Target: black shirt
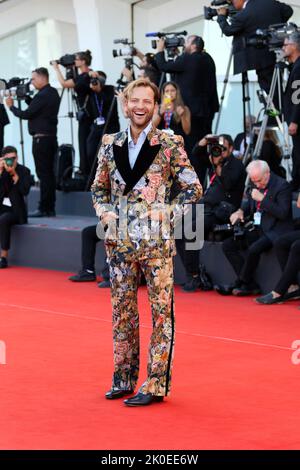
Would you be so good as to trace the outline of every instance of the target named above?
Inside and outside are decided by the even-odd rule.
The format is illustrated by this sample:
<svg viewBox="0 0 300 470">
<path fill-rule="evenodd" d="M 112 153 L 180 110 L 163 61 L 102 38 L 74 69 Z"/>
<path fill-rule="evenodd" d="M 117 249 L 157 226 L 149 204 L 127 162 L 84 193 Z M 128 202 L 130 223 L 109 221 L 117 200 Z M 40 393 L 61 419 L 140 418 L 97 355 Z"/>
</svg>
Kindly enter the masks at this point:
<svg viewBox="0 0 300 470">
<path fill-rule="evenodd" d="M 108 117 L 110 122 L 107 123 L 106 132 L 109 133 L 114 133 L 119 131 L 120 129 L 118 111 L 117 101 L 115 97 L 115 88 L 111 85 L 106 85 L 100 93 L 96 93 L 91 90 L 89 102 L 89 109 L 91 109 L 91 116 L 93 120 L 101 116 L 107 121 Z M 114 104 L 112 110 L 111 107 L 113 100 Z M 110 117 L 109 116 L 108 116 L 111 109 L 111 112 Z"/>
<path fill-rule="evenodd" d="M 15 116 L 28 121 L 28 127 L 30 135 L 41 134 L 56 136 L 58 120 L 57 118 L 60 104 L 60 98 L 56 89 L 48 84 L 38 92 L 31 101 L 27 109 L 23 111 L 13 106 L 10 109 Z"/>
</svg>

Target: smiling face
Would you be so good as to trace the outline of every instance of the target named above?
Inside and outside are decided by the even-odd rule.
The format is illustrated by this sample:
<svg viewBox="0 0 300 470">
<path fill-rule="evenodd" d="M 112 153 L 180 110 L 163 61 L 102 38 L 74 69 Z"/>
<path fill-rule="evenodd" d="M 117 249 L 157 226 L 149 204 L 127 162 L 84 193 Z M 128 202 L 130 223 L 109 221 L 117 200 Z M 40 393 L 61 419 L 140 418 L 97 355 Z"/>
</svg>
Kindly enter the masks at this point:
<svg viewBox="0 0 300 470">
<path fill-rule="evenodd" d="M 155 109 L 156 104 L 155 103 L 154 93 L 151 87 L 140 86 L 133 89 L 128 99 L 125 103 L 124 109 L 131 122 L 131 124 L 138 129 L 144 129 L 149 124 L 152 119 Z"/>
</svg>

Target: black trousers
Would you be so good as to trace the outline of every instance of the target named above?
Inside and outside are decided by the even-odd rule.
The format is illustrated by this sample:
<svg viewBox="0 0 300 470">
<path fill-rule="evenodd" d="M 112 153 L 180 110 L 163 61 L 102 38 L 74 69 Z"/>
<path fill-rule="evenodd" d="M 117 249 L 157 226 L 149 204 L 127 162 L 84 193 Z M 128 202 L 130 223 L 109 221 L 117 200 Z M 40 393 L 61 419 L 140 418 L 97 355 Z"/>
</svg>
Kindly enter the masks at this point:
<svg viewBox="0 0 300 470">
<path fill-rule="evenodd" d="M 43 212 L 50 212 L 55 210 L 55 191 L 56 187 L 54 169 L 54 163 L 57 150 L 57 140 L 55 136 L 43 137 L 33 138 L 33 144 L 32 151 L 34 158 L 37 175 L 40 181 L 40 197 L 39 210 Z"/>
<path fill-rule="evenodd" d="M 257 70 L 256 71 L 258 82 L 261 88 L 268 94 L 269 94 L 270 89 L 273 75 L 274 71 L 274 65 L 270 65 L 270 66 Z M 277 100 L 278 102 L 278 97 Z"/>
<path fill-rule="evenodd" d="M 87 142 L 91 129 L 93 122 L 91 119 L 86 117 L 81 120 L 78 125 L 78 139 L 79 143 L 80 165 L 80 170 L 83 174 L 88 176 L 89 174 L 88 159 Z"/>
<path fill-rule="evenodd" d="M 187 249 L 187 244 L 195 242 L 195 238 L 193 239 L 189 238 L 188 240 L 186 237 L 184 227 L 184 223 L 182 229 L 181 238 L 176 237 L 176 248 L 179 255 L 184 266 L 186 273 L 187 277 L 191 277 L 191 276 L 199 274 L 199 256 L 200 250 L 193 250 Z M 201 228 L 196 226 L 196 204 L 191 204 L 192 208 L 192 231 L 195 232 Z"/>
<path fill-rule="evenodd" d="M 282 270 L 282 275 L 274 290 L 276 292 L 282 295 L 286 293 L 288 289 L 291 284 L 298 284 L 297 275 L 300 269 L 300 231 L 298 230 L 282 236 L 275 241 L 274 246 L 275 251 Z"/>
<path fill-rule="evenodd" d="M 299 189 L 300 187 L 300 135 L 297 135 L 292 137 L 293 144 L 292 159 L 293 163 L 292 176 L 292 183 L 291 181 L 292 186 L 295 191 Z"/>
<path fill-rule="evenodd" d="M 267 251 L 272 248 L 273 244 L 261 231 L 256 229 L 250 232 L 246 232 L 245 238 L 241 240 L 235 240 L 233 236 L 224 241 L 222 247 L 225 255 L 232 266 L 239 280 L 245 284 L 250 284 L 253 280 L 255 271 L 258 265 L 262 253 Z M 244 251 L 245 256 L 241 255 Z"/>
<path fill-rule="evenodd" d="M 88 270 L 95 271 L 95 265 L 96 245 L 100 240 L 97 235 L 96 231 L 97 225 L 92 225 L 94 226 L 89 226 L 83 229 L 81 238 L 82 242 L 82 250 L 81 254 L 82 258 L 82 270 Z M 105 260 L 105 265 L 102 271 L 102 276 L 105 280 L 109 280 L 109 268 Z"/>
<path fill-rule="evenodd" d="M 7 206 L 4 206 L 0 207 L 0 233 L 1 249 L 4 250 L 10 250 L 11 228 L 12 226 L 18 223 L 18 219 L 16 215 L 12 212 L 11 208 L 5 207 Z"/>
</svg>

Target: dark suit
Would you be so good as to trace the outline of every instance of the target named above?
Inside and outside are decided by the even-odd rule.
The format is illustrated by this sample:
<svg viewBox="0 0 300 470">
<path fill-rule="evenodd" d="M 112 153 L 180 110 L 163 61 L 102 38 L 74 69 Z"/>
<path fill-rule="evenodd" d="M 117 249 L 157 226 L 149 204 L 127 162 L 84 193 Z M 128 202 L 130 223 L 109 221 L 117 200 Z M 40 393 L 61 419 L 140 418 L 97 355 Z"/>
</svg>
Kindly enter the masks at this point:
<svg viewBox="0 0 300 470">
<path fill-rule="evenodd" d="M 258 48 L 251 46 L 246 46 L 246 42 L 248 38 L 255 34 L 257 29 L 265 29 L 272 25 L 286 22 L 293 15 L 293 9 L 289 6 L 276 0 L 249 0 L 245 8 L 239 11 L 232 18 L 231 24 L 228 23 L 226 15 L 218 15 L 218 22 L 223 33 L 227 36 L 234 36 L 232 45 L 234 58 L 234 74 L 242 73 L 254 69 L 257 71 L 258 79 L 260 86 L 267 92 L 269 92 L 272 75 L 272 71 L 275 63 L 275 54 L 269 51 L 268 47 Z"/>
<path fill-rule="evenodd" d="M 4 127 L 10 122 L 5 108 L 3 104 L 0 104 L 0 155 L 4 144 Z"/>
<path fill-rule="evenodd" d="M 261 224 L 253 231 L 247 233 L 245 238 L 240 242 L 231 237 L 223 242 L 223 251 L 231 264 L 240 280 L 245 284 L 249 284 L 253 281 L 253 276 L 259 262 L 260 255 L 271 248 L 278 237 L 293 229 L 292 210 L 292 193 L 291 186 L 283 179 L 272 173 L 267 187 L 267 191 L 259 209 L 261 213 Z M 243 206 L 245 216 L 252 216 L 257 210 L 257 204 L 250 196 Z M 247 248 L 245 261 L 241 254 L 241 250 Z"/>
<path fill-rule="evenodd" d="M 164 72 L 174 74 L 174 80 L 179 86 L 183 98 L 184 104 L 191 110 L 191 133 L 185 140 L 189 154 L 198 139 L 199 140 L 207 134 L 211 132 L 211 127 L 214 115 L 219 109 L 219 104 L 217 91 L 216 74 L 215 64 L 211 56 L 205 52 L 184 53 L 178 57 L 174 62 L 166 62 L 164 52 L 158 52 L 155 57 L 158 68 Z"/>
<path fill-rule="evenodd" d="M 292 99 L 293 94 L 298 89 L 292 88 L 293 82 L 300 80 L 300 57 L 294 63 L 291 70 L 284 94 L 284 114 L 286 121 L 288 125 L 292 122 L 298 124 L 298 131 L 296 135 L 292 137 L 293 143 L 293 153 L 292 151 L 293 167 L 292 175 L 293 179 L 292 184 L 294 191 L 300 187 L 300 111 L 299 96 L 299 92 L 295 94 L 298 104 L 294 103 Z"/>
<path fill-rule="evenodd" d="M 0 178 L 0 224 L 1 246 L 2 250 L 8 250 L 10 247 L 10 238 L 11 226 L 17 224 L 23 224 L 27 223 L 27 209 L 24 197 L 29 193 L 31 181 L 30 173 L 29 169 L 22 165 L 17 164 L 16 171 L 19 177 L 19 180 L 15 185 L 10 175 L 4 170 Z M 9 198 L 11 205 L 11 207 L 3 205 L 4 198 Z"/>
</svg>

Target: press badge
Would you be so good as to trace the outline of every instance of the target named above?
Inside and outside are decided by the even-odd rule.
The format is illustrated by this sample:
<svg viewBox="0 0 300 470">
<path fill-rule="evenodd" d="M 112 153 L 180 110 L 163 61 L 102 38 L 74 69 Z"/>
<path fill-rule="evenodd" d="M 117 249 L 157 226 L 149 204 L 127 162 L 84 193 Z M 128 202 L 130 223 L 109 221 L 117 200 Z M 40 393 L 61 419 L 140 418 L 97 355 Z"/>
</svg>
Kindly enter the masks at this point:
<svg viewBox="0 0 300 470">
<path fill-rule="evenodd" d="M 254 215 L 254 225 L 259 226 L 261 223 L 261 212 L 255 212 Z"/>
<path fill-rule="evenodd" d="M 105 124 L 105 120 L 102 116 L 97 118 L 96 119 L 95 121 L 96 125 L 101 126 Z"/>
</svg>

